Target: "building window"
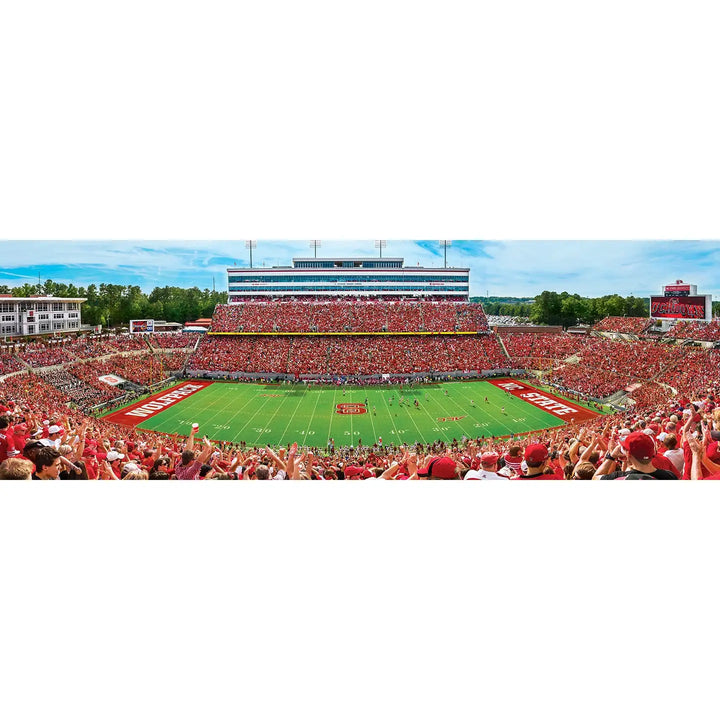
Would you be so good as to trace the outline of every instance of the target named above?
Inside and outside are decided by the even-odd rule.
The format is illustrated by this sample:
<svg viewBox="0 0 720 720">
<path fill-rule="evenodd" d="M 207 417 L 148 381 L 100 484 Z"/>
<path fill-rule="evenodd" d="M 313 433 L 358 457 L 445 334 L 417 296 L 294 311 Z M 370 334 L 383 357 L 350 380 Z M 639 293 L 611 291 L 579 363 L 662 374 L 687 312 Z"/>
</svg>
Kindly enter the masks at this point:
<svg viewBox="0 0 720 720">
<path fill-rule="evenodd" d="M 52 310 L 55 311 L 62 311 L 63 309 L 63 303 L 53 303 L 52 306 Z"/>
<path fill-rule="evenodd" d="M 56 319 L 62 319 L 64 318 L 64 314 L 62 313 L 54 313 L 53 318 Z"/>
</svg>

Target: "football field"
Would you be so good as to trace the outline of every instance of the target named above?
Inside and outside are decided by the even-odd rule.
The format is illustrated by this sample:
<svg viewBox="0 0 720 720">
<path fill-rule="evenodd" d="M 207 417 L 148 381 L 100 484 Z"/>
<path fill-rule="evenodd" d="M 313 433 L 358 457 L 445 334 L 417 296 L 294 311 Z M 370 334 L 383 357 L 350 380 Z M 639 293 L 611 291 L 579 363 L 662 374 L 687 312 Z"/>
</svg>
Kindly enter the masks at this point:
<svg viewBox="0 0 720 720">
<path fill-rule="evenodd" d="M 554 397 L 546 393 L 534 400 L 554 408 L 554 413 L 497 386 L 502 380 L 457 382 L 403 387 L 397 386 L 351 387 L 252 384 L 215 382 L 211 383 L 187 382 L 190 394 L 177 399 L 172 395 L 184 385 L 179 383 L 169 394 L 162 394 L 110 414 L 106 420 L 166 433 L 189 434 L 192 422 L 200 425 L 199 434 L 218 441 L 245 442 L 250 446 L 298 444 L 302 446 L 326 447 L 332 437 L 336 446 L 372 445 L 382 438 L 383 445 L 457 439 L 508 435 L 564 425 L 564 420 L 553 405 Z M 593 415 L 592 411 L 562 399 L 556 399 L 564 407 L 575 408 L 573 417 L 584 419 Z M 521 383 L 514 392 L 532 391 L 536 389 Z"/>
</svg>

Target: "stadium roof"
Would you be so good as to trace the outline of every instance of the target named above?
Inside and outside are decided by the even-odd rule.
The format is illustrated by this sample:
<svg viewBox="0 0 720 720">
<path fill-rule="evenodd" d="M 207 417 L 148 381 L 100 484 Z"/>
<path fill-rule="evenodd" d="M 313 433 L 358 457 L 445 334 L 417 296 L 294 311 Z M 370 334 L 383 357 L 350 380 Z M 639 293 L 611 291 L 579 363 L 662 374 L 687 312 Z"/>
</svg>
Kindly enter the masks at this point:
<svg viewBox="0 0 720 720">
<path fill-rule="evenodd" d="M 0 299 L 4 301 L 10 301 L 25 302 L 29 301 L 40 302 L 52 301 L 55 302 L 59 301 L 64 302 L 83 302 L 87 301 L 87 298 L 75 298 L 67 297 L 45 296 L 38 295 L 24 296 L 15 296 L 5 294 L 0 295 Z"/>
<path fill-rule="evenodd" d="M 341 261 L 348 262 L 376 262 L 380 261 L 389 262 L 403 262 L 405 258 L 397 257 L 385 257 L 373 256 L 371 257 L 323 257 L 319 258 L 311 257 L 302 257 L 292 258 L 293 262 L 302 261 L 314 261 L 337 262 Z"/>
</svg>

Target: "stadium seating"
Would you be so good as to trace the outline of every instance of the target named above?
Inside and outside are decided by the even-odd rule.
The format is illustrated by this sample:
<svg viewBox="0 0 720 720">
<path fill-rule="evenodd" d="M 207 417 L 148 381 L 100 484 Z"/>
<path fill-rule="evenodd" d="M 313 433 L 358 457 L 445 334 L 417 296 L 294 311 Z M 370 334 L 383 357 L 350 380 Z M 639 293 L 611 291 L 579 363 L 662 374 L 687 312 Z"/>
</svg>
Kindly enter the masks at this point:
<svg viewBox="0 0 720 720">
<path fill-rule="evenodd" d="M 615 446 L 620 429 L 649 431 L 656 437 L 657 463 L 674 442 L 682 451 L 677 474 L 683 477 L 715 477 L 720 458 L 715 435 L 720 436 L 720 414 L 714 398 L 720 397 L 720 352 L 644 340 L 621 342 L 594 336 L 541 333 L 505 334 L 503 340 L 509 359 L 495 334 L 486 332 L 486 318 L 475 304 L 412 302 L 342 301 L 336 304 L 314 301 L 294 303 L 246 303 L 241 306 L 217 306 L 212 328 L 231 328 L 225 332 L 385 332 L 410 334 L 340 335 L 245 335 L 223 336 L 151 336 L 152 353 L 144 338 L 122 335 L 72 339 L 61 343 L 32 342 L 0 355 L 0 411 L 10 424 L 0 445 L 0 478 L 29 467 L 20 460 L 30 439 L 48 440 L 51 425 L 62 425 L 63 472 L 91 478 L 244 477 L 349 478 L 383 475 L 397 479 L 418 477 L 414 470 L 430 463 L 430 454 L 447 458 L 459 478 L 469 469 L 478 469 L 482 452 L 491 451 L 503 457 L 513 445 L 545 444 L 550 455 L 548 478 L 574 477 L 583 450 L 599 474 L 605 452 Z M 623 413 L 566 425 L 562 432 L 553 429 L 524 435 L 521 424 L 511 438 L 480 439 L 408 449 L 391 446 L 349 449 L 303 457 L 303 469 L 288 461 L 294 451 L 289 447 L 282 461 L 273 451 L 228 444 L 196 443 L 189 462 L 182 461 L 187 438 L 119 426 L 87 414 L 90 407 L 120 399 L 124 392 L 97 379 L 101 374 L 114 374 L 142 386 L 167 378 L 186 367 L 202 372 L 319 375 L 336 381 L 341 377 L 489 371 L 508 367 L 547 370 L 545 379 L 573 397 L 606 397 L 625 388 L 632 402 Z M 717 329 L 684 323 L 682 331 L 710 337 Z M 692 436 L 696 412 L 709 424 L 697 443 Z M 627 326 L 608 319 L 603 328 L 625 333 Z M 470 331 L 471 335 L 412 334 L 421 329 L 432 333 Z M 659 436 L 671 437 L 667 447 Z M 691 458 L 703 456 L 696 466 Z"/>
<path fill-rule="evenodd" d="M 454 331 L 475 332 L 488 332 L 487 319 L 479 303 L 412 301 L 387 302 L 360 300 L 336 300 L 331 302 L 325 301 L 288 301 L 248 302 L 216 306 L 211 332 L 269 333 L 274 332 L 450 332 Z"/>
<path fill-rule="evenodd" d="M 720 342 L 720 320 L 716 319 L 710 322 L 684 321 L 679 321 L 667 332 L 667 337 L 710 342 Z"/>
<path fill-rule="evenodd" d="M 651 322 L 648 317 L 607 316 L 593 326 L 593 330 L 599 331 L 640 335 L 648 328 Z"/>
</svg>

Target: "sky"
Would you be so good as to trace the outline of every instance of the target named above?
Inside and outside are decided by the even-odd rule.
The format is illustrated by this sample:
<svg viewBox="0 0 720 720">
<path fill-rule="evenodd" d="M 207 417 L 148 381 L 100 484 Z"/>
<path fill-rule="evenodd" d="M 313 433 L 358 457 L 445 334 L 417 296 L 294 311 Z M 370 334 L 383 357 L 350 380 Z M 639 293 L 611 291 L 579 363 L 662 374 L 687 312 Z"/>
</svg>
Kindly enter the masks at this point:
<svg viewBox="0 0 720 720">
<path fill-rule="evenodd" d="M 698 285 L 698 292 L 720 299 L 720 241 L 510 241 L 454 240 L 447 250 L 448 267 L 470 267 L 471 295 L 487 295 L 529 297 L 546 290 L 563 291 L 593 297 L 614 293 L 625 295 L 646 296 L 657 293 L 663 285 L 679 280 Z M 249 253 L 243 241 L 198 241 L 176 240 L 154 241 L 7 241 L 1 241 L 0 284 L 11 286 L 48 279 L 85 287 L 90 284 L 111 283 L 139 285 L 146 293 L 157 286 L 172 285 L 207 288 L 227 289 L 226 268 L 249 266 Z M 443 267 L 443 248 L 437 240 L 388 240 L 383 252 L 384 257 L 403 257 L 407 266 Z M 307 240 L 258 240 L 253 255 L 253 266 L 289 265 L 293 257 L 312 257 L 313 252 Z M 373 240 L 361 241 L 323 241 L 317 257 L 356 256 L 377 256 L 379 252 Z"/>
</svg>

